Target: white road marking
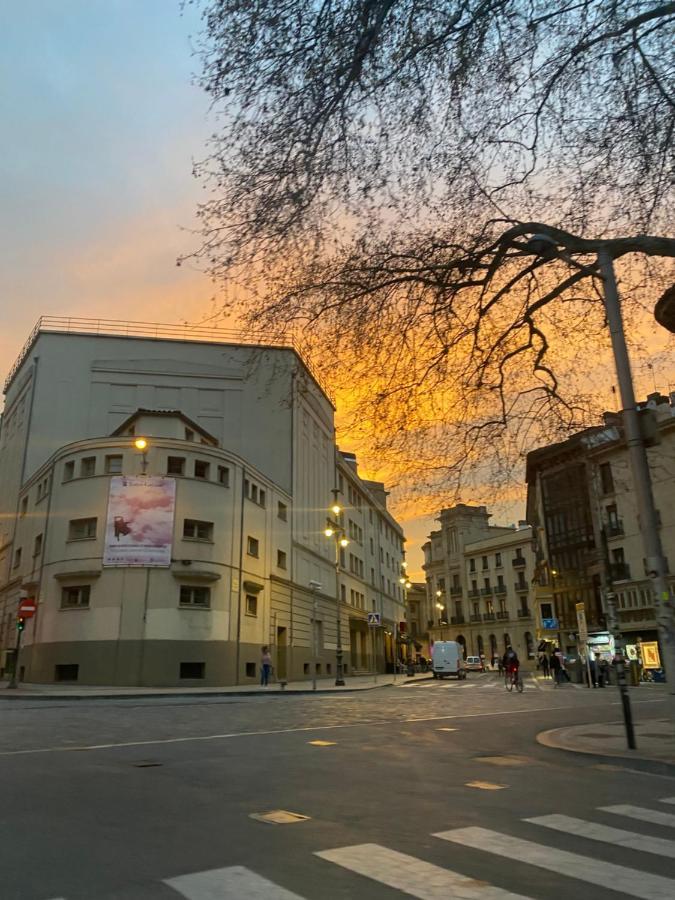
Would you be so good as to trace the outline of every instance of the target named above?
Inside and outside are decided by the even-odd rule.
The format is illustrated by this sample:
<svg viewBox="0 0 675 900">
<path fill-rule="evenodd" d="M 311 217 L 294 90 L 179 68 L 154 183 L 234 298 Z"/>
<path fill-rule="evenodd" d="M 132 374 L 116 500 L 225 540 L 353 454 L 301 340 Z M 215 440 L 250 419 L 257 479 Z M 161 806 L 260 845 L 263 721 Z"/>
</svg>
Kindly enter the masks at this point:
<svg viewBox="0 0 675 900">
<path fill-rule="evenodd" d="M 478 827 L 469 827 L 437 833 L 436 837 L 513 860 L 526 863 L 562 875 L 605 888 L 614 884 L 621 892 L 645 900 L 671 900 L 675 895 L 675 880 L 550 847 Z"/>
<path fill-rule="evenodd" d="M 421 900 L 529 900 L 524 897 L 476 880 L 405 854 L 374 844 L 364 844 L 317 852 L 317 856 L 385 885 L 396 889 Z M 368 896 L 365 892 L 355 893 L 350 896 Z"/>
<path fill-rule="evenodd" d="M 544 816 L 523 819 L 527 822 L 588 839 L 612 844 L 643 852 L 650 853 L 675 859 L 675 841 L 656 837 L 652 837 L 599 824 L 564 815 L 553 814 Z"/>
<path fill-rule="evenodd" d="M 675 805 L 675 797 L 672 797 L 668 798 L 664 798 L 659 801 L 660 802 L 668 804 L 672 804 Z"/>
<path fill-rule="evenodd" d="M 600 811 L 607 812 L 624 816 L 653 824 L 669 827 L 675 827 L 675 815 L 627 804 L 621 804 L 612 806 L 598 807 Z"/>
<path fill-rule="evenodd" d="M 165 880 L 164 883 L 189 900 L 263 900 L 304 900 L 298 895 L 289 891 L 242 866 L 234 866 L 181 876 Z"/>
</svg>

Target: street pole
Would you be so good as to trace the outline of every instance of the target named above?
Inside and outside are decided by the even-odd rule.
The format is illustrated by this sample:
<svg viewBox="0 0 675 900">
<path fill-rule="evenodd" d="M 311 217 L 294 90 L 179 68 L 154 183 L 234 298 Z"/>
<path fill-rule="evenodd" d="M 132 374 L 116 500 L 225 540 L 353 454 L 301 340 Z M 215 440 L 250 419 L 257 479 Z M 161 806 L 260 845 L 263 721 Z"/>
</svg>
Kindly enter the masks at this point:
<svg viewBox="0 0 675 900">
<path fill-rule="evenodd" d="M 10 682 L 7 686 L 8 689 L 18 689 L 19 659 L 21 646 L 21 642 L 23 629 L 19 628 L 17 623 L 17 637 L 15 646 L 13 671 Z"/>
<path fill-rule="evenodd" d="M 612 590 L 606 593 L 606 601 L 609 627 L 615 639 L 615 655 L 614 662 L 623 713 L 628 749 L 636 749 L 636 744 L 629 693 L 627 685 L 623 651 L 624 647 L 623 637 L 620 632 L 616 607 L 616 596 Z"/>
<path fill-rule="evenodd" d="M 336 653 L 336 673 L 335 686 L 345 686 L 343 674 L 343 654 L 341 628 L 341 610 L 340 587 L 339 571 L 340 567 L 340 553 L 339 532 L 336 532 L 336 538 L 335 542 L 336 550 L 336 560 L 335 564 L 336 578 L 336 602 L 337 624 Z"/>
<path fill-rule="evenodd" d="M 656 616 L 661 638 L 664 666 L 666 674 L 670 717 L 675 714 L 675 624 L 673 620 L 673 609 L 659 530 L 647 453 L 641 432 L 632 379 L 630 363 L 624 333 L 621 309 L 612 258 L 606 250 L 600 250 L 597 259 L 604 281 L 605 309 L 610 332 L 621 399 L 623 424 L 637 502 L 647 572 L 651 580 Z"/>
</svg>

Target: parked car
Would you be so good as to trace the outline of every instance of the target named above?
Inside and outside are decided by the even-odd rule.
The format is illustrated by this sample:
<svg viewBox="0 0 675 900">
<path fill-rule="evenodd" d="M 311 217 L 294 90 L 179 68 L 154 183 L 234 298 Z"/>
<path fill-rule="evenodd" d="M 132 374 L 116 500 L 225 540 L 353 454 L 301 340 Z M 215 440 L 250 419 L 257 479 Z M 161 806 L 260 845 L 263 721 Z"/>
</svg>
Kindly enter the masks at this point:
<svg viewBox="0 0 675 900">
<path fill-rule="evenodd" d="M 465 663 L 465 669 L 468 671 L 477 671 L 484 672 L 485 668 L 483 660 L 480 656 L 467 656 Z"/>
</svg>

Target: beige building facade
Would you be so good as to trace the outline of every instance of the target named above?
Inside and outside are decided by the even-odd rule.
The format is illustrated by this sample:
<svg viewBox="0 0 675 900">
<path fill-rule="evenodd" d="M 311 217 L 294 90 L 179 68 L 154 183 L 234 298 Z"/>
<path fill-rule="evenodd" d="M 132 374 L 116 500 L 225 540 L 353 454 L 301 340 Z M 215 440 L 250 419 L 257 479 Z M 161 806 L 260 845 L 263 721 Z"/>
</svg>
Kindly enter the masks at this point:
<svg viewBox="0 0 675 900">
<path fill-rule="evenodd" d="M 40 321 L 7 380 L 0 443 L 0 668 L 6 673 L 13 667 L 17 611 L 21 598 L 35 598 L 38 611 L 22 631 L 21 674 L 28 681 L 123 685 L 257 684 L 261 645 L 271 645 L 277 678 L 335 677 L 339 619 L 346 674 L 385 669 L 387 634 L 403 616 L 405 598 L 397 577 L 403 558 L 404 534 L 387 509 L 384 485 L 360 480 L 354 458 L 335 447 L 334 408 L 329 398 L 292 346 L 248 346 L 216 333 L 193 335 L 157 325 L 152 336 L 128 323 Z M 342 509 L 341 520 L 350 543 L 336 559 L 336 544 L 323 533 L 335 490 Z M 132 537 L 149 557 L 118 559 Z M 369 629 L 367 613 L 376 609 L 383 626 Z M 132 512 L 114 516 L 116 502 Z M 134 445 L 140 436 L 148 442 L 143 452 Z"/>
<path fill-rule="evenodd" d="M 489 525 L 490 515 L 485 506 L 458 505 L 442 510 L 439 519 L 441 528 L 431 534 L 428 542 L 424 545 L 428 619 L 430 642 L 437 640 L 456 640 L 464 646 L 466 655 L 483 655 L 487 661 L 502 656 L 509 644 L 514 647 L 524 665 L 536 658 L 536 639 L 532 598 L 535 561 L 532 544 L 532 529 L 526 525 L 503 527 Z"/>
</svg>

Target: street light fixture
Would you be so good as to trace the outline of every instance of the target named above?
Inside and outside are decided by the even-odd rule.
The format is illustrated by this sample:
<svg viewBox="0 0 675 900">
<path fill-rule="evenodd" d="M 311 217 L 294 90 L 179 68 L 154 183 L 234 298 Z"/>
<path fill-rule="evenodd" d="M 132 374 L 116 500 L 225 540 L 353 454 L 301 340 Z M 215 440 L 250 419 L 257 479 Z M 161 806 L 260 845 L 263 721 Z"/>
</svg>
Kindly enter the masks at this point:
<svg viewBox="0 0 675 900">
<path fill-rule="evenodd" d="M 609 329 L 621 400 L 623 424 L 637 502 L 647 573 L 652 582 L 657 620 L 661 632 L 665 666 L 671 704 L 675 698 L 675 641 L 670 588 L 666 575 L 667 568 L 663 552 L 647 454 L 641 429 L 634 388 L 612 255 L 602 244 L 598 247 L 596 261 L 593 266 L 585 266 L 573 259 L 549 234 L 534 234 L 522 249 L 544 259 L 559 259 L 602 280 L 604 295 L 604 306 Z M 629 747 L 634 750 L 634 742 L 628 726 L 629 720 L 628 695 L 621 684 L 622 664 L 618 672 L 628 736 Z"/>
<path fill-rule="evenodd" d="M 134 446 L 141 454 L 141 460 L 142 474 L 145 475 L 147 471 L 147 455 L 148 441 L 143 437 L 138 437 L 133 441 Z"/>
<path fill-rule="evenodd" d="M 343 654 L 341 628 L 341 618 L 340 573 L 340 549 L 349 546 L 349 540 L 339 520 L 342 509 L 337 500 L 338 489 L 333 489 L 334 501 L 329 511 L 334 514 L 335 520 L 328 519 L 324 533 L 327 538 L 333 538 L 335 542 L 335 577 L 337 632 L 336 649 L 336 673 L 335 686 L 344 686 L 343 667 Z"/>
</svg>

